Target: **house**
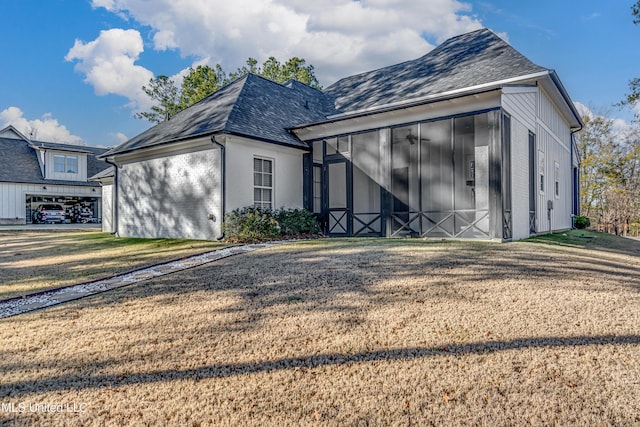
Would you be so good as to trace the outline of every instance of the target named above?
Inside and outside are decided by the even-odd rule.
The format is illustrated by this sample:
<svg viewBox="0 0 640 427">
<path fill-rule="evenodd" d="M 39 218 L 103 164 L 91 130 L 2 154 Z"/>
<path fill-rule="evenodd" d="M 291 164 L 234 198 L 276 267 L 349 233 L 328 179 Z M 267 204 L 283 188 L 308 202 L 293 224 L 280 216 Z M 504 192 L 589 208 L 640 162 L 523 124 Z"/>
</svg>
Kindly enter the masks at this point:
<svg viewBox="0 0 640 427">
<path fill-rule="evenodd" d="M 325 233 L 331 236 L 399 236 L 472 239 L 518 240 L 537 233 L 571 228 L 578 201 L 578 156 L 572 135 L 582 127 L 581 119 L 555 71 L 533 64 L 490 30 L 483 29 L 449 39 L 424 57 L 342 79 L 321 92 L 294 81 L 282 85 L 248 74 L 164 122 L 101 155 L 116 167 L 104 186 L 113 186 L 112 228 L 121 236 L 219 238 L 223 235 L 223 213 L 245 206 L 307 208 L 320 215 Z"/>
<path fill-rule="evenodd" d="M 110 166 L 96 157 L 108 150 L 98 148 L 37 141 L 31 141 L 12 126 L 0 130 L 0 161 L 2 165 L 0 169 L 0 224 L 32 224 L 36 218 L 36 211 L 41 204 L 56 204 L 66 210 L 66 222 L 99 222 L 102 215 L 101 199 L 102 195 L 100 184 L 96 182 L 89 182 L 87 178 Z"/>
</svg>

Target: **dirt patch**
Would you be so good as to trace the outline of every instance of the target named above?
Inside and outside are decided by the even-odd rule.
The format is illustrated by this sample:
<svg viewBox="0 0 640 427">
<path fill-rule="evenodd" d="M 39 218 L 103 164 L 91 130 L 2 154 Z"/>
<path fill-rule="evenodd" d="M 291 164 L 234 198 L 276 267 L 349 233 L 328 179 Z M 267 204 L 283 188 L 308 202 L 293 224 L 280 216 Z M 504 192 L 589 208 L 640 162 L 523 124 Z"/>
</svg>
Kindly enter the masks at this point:
<svg viewBox="0 0 640 427">
<path fill-rule="evenodd" d="M 470 242 L 433 242 L 397 240 L 332 239 L 289 244 L 230 258 L 216 264 L 149 281 L 56 308 L 0 321 L 0 401 L 15 405 L 64 404 L 82 405 L 83 412 L 48 412 L 0 413 L 8 424 L 191 425 L 635 425 L 640 424 L 640 264 L 634 252 L 600 250 L 529 242 L 502 244 Z"/>
<path fill-rule="evenodd" d="M 115 237 L 107 233 L 95 232 L 38 232 L 0 231 L 0 299 L 4 299 L 72 284 L 85 282 L 191 255 L 221 248 L 226 246 L 218 242 L 177 239 L 136 239 Z"/>
</svg>

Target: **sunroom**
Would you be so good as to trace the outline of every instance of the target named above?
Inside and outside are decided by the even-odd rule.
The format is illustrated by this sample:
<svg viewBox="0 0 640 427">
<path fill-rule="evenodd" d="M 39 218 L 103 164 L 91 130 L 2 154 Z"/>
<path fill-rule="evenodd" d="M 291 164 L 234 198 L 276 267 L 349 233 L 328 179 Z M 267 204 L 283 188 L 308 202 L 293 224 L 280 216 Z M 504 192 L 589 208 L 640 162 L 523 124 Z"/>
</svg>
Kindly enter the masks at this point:
<svg viewBox="0 0 640 427">
<path fill-rule="evenodd" d="M 509 117 L 499 107 L 485 109 L 414 121 L 313 140 L 313 180 L 308 189 L 308 200 L 313 202 L 313 210 L 321 217 L 325 233 L 331 236 L 371 236 L 509 240 L 511 236 L 511 216 L 509 179 L 502 179 L 511 175 Z"/>
</svg>

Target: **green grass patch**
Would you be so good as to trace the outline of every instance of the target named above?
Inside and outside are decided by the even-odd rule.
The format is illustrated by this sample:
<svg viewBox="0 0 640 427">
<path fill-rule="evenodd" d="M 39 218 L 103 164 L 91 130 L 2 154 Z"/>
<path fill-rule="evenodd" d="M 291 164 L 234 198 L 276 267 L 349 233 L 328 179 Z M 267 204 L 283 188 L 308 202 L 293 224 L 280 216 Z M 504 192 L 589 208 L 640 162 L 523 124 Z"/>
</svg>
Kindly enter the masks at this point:
<svg viewBox="0 0 640 427">
<path fill-rule="evenodd" d="M 537 244 L 543 244 L 603 251 L 610 252 L 617 252 L 626 253 L 630 255 L 638 255 L 640 252 L 640 242 L 630 239 L 605 233 L 596 232 L 585 230 L 569 230 L 569 231 L 547 234 L 530 238 L 522 241 Z"/>
<path fill-rule="evenodd" d="M 165 239 L 118 238 L 108 233 L 96 232 L 35 232 L 31 231 L 11 232 L 0 232 L 0 267 L 3 273 L 0 279 L 0 299 L 24 295 L 53 288 L 91 281 L 160 263 L 226 247 L 228 244 L 215 241 L 180 239 Z"/>
</svg>

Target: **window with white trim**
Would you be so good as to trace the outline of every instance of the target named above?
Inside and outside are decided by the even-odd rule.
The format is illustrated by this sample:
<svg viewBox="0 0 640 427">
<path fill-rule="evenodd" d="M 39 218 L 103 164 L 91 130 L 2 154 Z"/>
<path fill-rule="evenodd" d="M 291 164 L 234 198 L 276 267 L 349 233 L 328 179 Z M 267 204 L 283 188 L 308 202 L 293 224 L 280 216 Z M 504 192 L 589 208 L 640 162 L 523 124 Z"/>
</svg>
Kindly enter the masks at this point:
<svg viewBox="0 0 640 427">
<path fill-rule="evenodd" d="M 53 155 L 54 163 L 54 172 L 59 173 L 69 173 L 78 174 L 78 156 L 60 155 Z"/>
<path fill-rule="evenodd" d="M 555 197 L 559 199 L 560 187 L 559 168 L 559 164 L 556 162 L 554 162 L 554 187 Z"/>
<path fill-rule="evenodd" d="M 259 208 L 272 209 L 273 207 L 273 160 L 255 157 L 253 160 L 254 184 L 254 206 Z"/>
<path fill-rule="evenodd" d="M 544 172 L 545 167 L 544 154 L 542 151 L 538 151 L 539 171 L 539 190 L 541 194 L 544 194 L 545 188 L 545 170 Z"/>
</svg>

